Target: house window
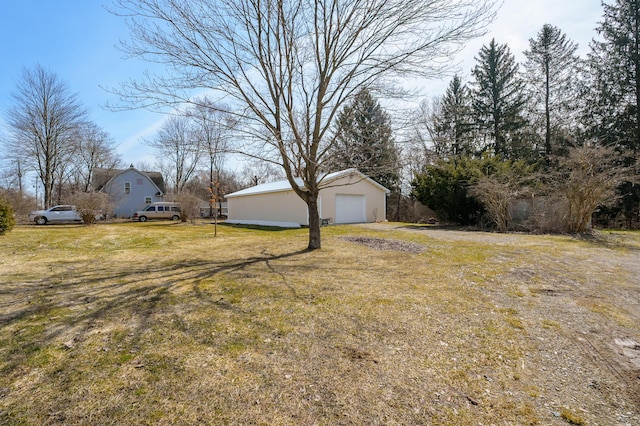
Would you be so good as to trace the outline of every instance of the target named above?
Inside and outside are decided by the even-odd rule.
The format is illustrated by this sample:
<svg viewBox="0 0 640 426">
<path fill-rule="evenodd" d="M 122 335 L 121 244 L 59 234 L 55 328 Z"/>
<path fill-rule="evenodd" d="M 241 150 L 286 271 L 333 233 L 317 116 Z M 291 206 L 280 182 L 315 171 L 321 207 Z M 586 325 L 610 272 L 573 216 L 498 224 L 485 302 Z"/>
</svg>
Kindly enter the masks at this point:
<svg viewBox="0 0 640 426">
<path fill-rule="evenodd" d="M 146 197 L 145 198 L 145 204 L 150 204 L 152 201 L 152 197 L 148 196 Z"/>
<path fill-rule="evenodd" d="M 143 185 L 143 179 L 139 178 L 138 178 L 136 182 L 138 186 L 139 185 Z"/>
<path fill-rule="evenodd" d="M 125 194 L 130 194 L 131 192 L 131 183 L 129 182 L 125 182 L 124 185 L 124 190 Z"/>
</svg>

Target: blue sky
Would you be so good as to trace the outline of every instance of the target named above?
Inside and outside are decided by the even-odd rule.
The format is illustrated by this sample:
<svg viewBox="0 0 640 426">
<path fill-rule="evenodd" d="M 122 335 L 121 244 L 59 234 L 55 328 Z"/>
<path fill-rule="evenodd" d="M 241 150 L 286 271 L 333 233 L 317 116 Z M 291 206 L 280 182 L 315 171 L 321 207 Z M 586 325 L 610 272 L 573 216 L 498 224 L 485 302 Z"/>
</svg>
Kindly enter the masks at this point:
<svg viewBox="0 0 640 426">
<path fill-rule="evenodd" d="M 89 111 L 91 119 L 111 134 L 125 163 L 152 162 L 151 149 L 140 142 L 142 137 L 152 137 L 162 119 L 160 115 L 145 111 L 110 112 L 103 108 L 104 104 L 118 101 L 102 88 L 115 86 L 129 78 L 141 75 L 147 64 L 125 58 L 117 48 L 118 40 L 128 38 L 128 30 L 123 19 L 110 14 L 104 7 L 110 5 L 109 0 L 3 0 L 0 4 L 0 126 L 7 108 L 11 105 L 11 95 L 24 67 L 31 68 L 37 63 L 55 73 L 68 84 L 70 91 L 78 94 L 79 99 Z M 580 52 L 583 56 L 588 50 L 588 44 L 595 35 L 594 29 L 603 14 L 599 0 L 505 0 L 496 20 L 489 26 L 487 35 L 469 44 L 454 61 L 461 64 L 461 74 L 466 81 L 477 52 L 494 37 L 498 43 L 507 43 L 519 61 L 523 59 L 522 51 L 528 48 L 528 39 L 534 37 L 544 23 L 550 23 L 562 29 L 570 39 L 580 44 Z M 449 79 L 445 81 L 424 81 L 424 97 L 444 93 Z"/>
<path fill-rule="evenodd" d="M 115 86 L 132 76 L 140 75 L 147 65 L 138 61 L 123 58 L 122 52 L 117 49 L 118 40 L 128 37 L 128 31 L 124 20 L 109 13 L 100 0 L 18 0 L 0 2 L 0 95 L 0 116 L 4 117 L 6 110 L 11 104 L 16 81 L 20 80 L 23 67 L 32 68 L 39 64 L 52 71 L 67 83 L 71 92 L 77 93 L 81 103 L 89 110 L 91 119 L 112 135 L 125 162 L 150 161 L 150 149 L 140 143 L 140 137 L 152 135 L 163 116 L 145 111 L 112 112 L 103 108 L 104 104 L 117 102 L 116 98 L 103 89 Z"/>
</svg>

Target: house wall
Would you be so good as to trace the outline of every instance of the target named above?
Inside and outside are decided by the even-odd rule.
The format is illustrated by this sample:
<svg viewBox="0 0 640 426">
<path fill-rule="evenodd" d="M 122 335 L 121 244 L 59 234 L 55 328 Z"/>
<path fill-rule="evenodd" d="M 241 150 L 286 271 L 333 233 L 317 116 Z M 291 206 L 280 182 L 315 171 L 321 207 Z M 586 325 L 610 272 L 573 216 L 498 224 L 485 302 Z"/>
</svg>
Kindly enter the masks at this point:
<svg viewBox="0 0 640 426">
<path fill-rule="evenodd" d="M 105 186 L 102 190 L 109 195 L 114 215 L 120 218 L 130 218 L 135 211 L 141 210 L 146 206 L 145 201 L 145 197 L 151 197 L 151 202 L 158 202 L 163 201 L 162 196 L 155 195 L 159 192 L 158 187 L 151 181 L 149 177 L 134 169 L 130 169 L 122 172 L 112 178 Z M 125 182 L 130 182 L 130 194 L 125 194 Z"/>
<path fill-rule="evenodd" d="M 228 198 L 229 220 L 281 222 L 296 223 L 303 225 L 308 225 L 308 216 L 306 203 L 292 191 L 287 191 L 248 195 Z M 365 195 L 366 222 L 384 221 L 386 217 L 386 194 L 382 189 L 367 180 L 363 180 L 359 175 L 352 178 L 346 177 L 331 183 L 331 187 L 322 189 L 320 193 L 319 206 L 321 218 L 331 218 L 333 223 L 336 216 L 336 195 L 340 194 L 351 195 Z"/>
</svg>

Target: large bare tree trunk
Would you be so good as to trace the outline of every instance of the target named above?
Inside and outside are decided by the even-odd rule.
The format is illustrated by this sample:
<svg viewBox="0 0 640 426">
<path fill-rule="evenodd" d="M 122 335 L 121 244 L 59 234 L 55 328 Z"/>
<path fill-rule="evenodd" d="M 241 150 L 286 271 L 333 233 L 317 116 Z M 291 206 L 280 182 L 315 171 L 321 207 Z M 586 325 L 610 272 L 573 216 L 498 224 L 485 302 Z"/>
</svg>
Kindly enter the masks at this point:
<svg viewBox="0 0 640 426">
<path fill-rule="evenodd" d="M 313 199 L 309 199 L 308 203 L 309 225 L 309 239 L 308 250 L 314 250 L 322 248 L 321 247 L 320 218 L 318 208 L 318 201 L 317 196 Z"/>
</svg>

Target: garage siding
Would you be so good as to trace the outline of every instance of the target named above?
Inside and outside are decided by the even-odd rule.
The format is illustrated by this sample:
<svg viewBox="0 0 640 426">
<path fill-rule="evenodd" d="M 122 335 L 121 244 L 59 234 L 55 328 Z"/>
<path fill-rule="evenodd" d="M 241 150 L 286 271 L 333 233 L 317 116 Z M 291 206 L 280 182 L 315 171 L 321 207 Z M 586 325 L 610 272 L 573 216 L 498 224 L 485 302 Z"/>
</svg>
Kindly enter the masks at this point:
<svg viewBox="0 0 640 426">
<path fill-rule="evenodd" d="M 264 194 L 258 194 L 251 196 L 236 197 L 228 199 L 228 203 L 229 219 L 235 220 L 254 221 L 287 222 L 298 223 L 304 225 L 308 223 L 308 216 L 307 207 L 303 200 L 292 191 Z"/>
<path fill-rule="evenodd" d="M 385 221 L 386 195 L 388 190 L 367 178 L 356 170 L 350 169 L 342 172 L 335 172 L 336 178 L 327 180 L 319 195 L 319 217 L 329 223 L 355 223 Z M 289 222 L 308 226 L 308 214 L 306 204 L 292 191 L 289 183 L 285 181 L 274 183 L 266 184 L 240 191 L 228 196 L 229 220 L 254 221 L 272 221 Z"/>
</svg>

